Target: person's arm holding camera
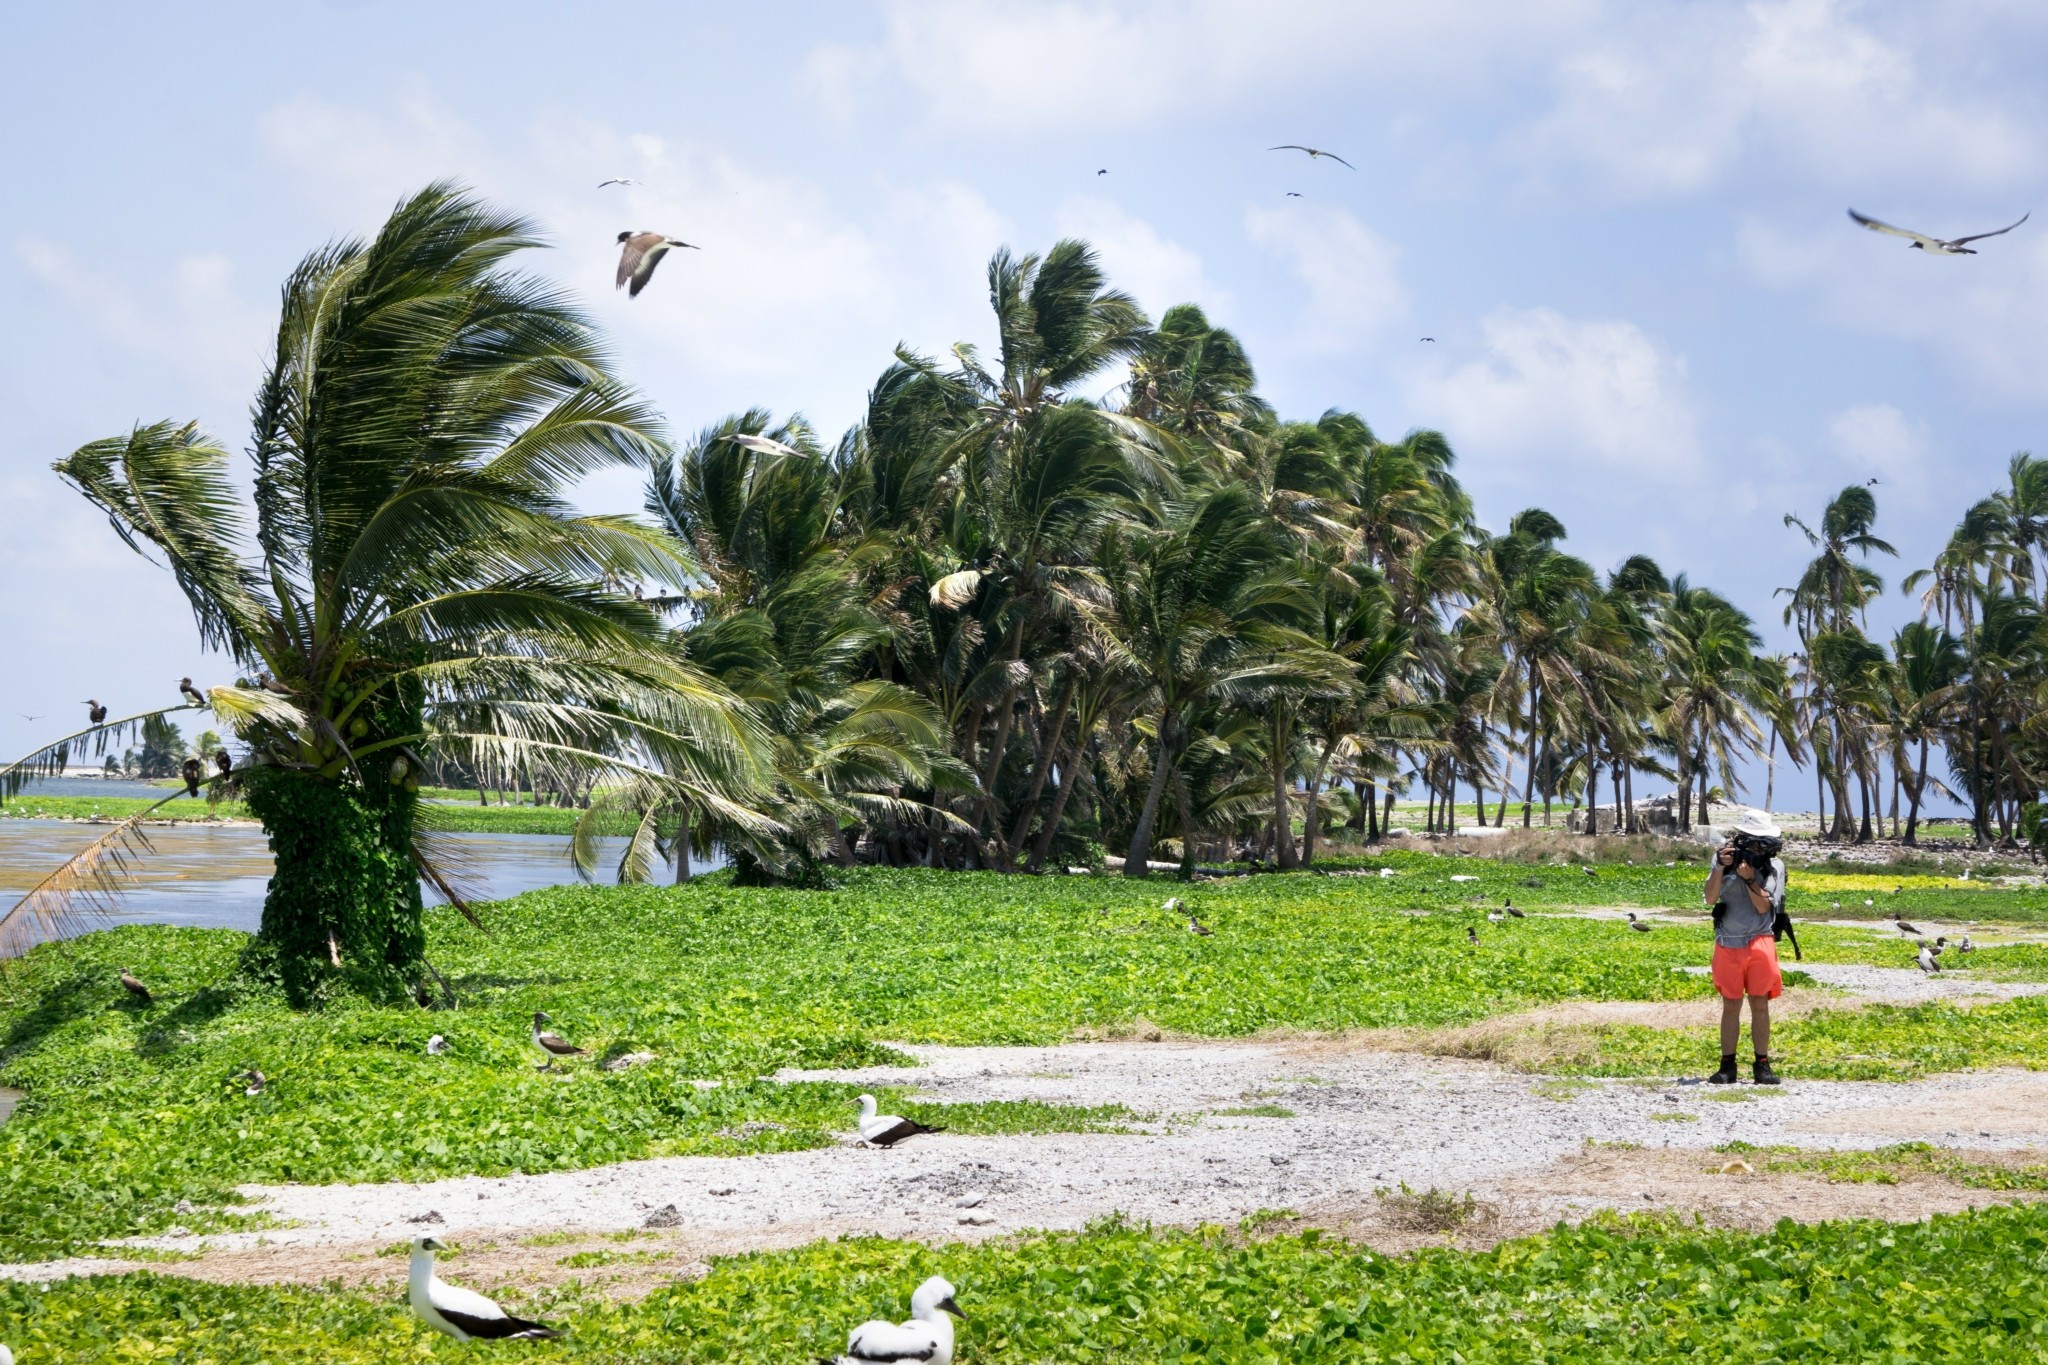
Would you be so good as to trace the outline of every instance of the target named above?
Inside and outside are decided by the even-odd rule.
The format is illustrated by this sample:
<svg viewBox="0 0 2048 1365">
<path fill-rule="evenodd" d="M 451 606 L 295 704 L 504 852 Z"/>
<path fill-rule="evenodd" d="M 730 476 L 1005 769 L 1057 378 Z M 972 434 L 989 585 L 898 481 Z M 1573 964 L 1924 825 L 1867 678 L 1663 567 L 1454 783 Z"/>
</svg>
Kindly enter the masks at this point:
<svg viewBox="0 0 2048 1365">
<path fill-rule="evenodd" d="M 1738 859 L 1736 845 L 1731 841 L 1721 846 L 1711 868 L 1705 889 L 1705 901 L 1711 905 L 1720 903 L 1726 869 L 1732 867 L 1736 875 L 1744 884 L 1744 889 L 1754 909 L 1761 914 L 1770 914 L 1772 910 L 1771 894 L 1767 886 L 1759 881 L 1754 864 L 1749 858 Z"/>
</svg>

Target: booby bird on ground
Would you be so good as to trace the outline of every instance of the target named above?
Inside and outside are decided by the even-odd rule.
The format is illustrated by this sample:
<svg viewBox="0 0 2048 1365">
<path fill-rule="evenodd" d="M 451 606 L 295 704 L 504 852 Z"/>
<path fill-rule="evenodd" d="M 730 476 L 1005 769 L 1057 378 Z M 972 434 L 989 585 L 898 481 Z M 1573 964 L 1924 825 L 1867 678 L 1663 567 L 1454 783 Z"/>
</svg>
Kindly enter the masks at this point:
<svg viewBox="0 0 2048 1365">
<path fill-rule="evenodd" d="M 857 1129 L 860 1139 L 871 1146 L 887 1148 L 919 1134 L 945 1132 L 944 1126 L 930 1126 L 896 1115 L 877 1113 L 877 1100 L 870 1094 L 862 1094 L 856 1098 L 860 1111 Z"/>
<path fill-rule="evenodd" d="M 695 245 L 654 232 L 639 232 L 621 231 L 616 239 L 622 248 L 614 288 L 626 287 L 630 280 L 629 297 L 635 297 L 645 288 L 661 258 L 672 248 L 699 249 Z"/>
<path fill-rule="evenodd" d="M 1862 214 L 1852 208 L 1848 210 L 1849 216 L 1858 224 L 1873 231 L 1908 239 L 1911 249 L 1921 249 L 1934 254 L 1979 254 L 1966 243 L 2008 233 L 2028 220 L 2030 213 L 2024 215 L 2021 219 L 2003 229 L 1946 240 L 1891 225 Z"/>
<path fill-rule="evenodd" d="M 0 1344 L 0 1365 L 15 1365 L 13 1354 L 9 1348 L 3 1344 Z"/>
<path fill-rule="evenodd" d="M 1630 928 L 1635 931 L 1647 933 L 1651 931 L 1652 926 L 1645 922 L 1638 920 L 1634 912 L 1628 912 L 1627 917 Z"/>
<path fill-rule="evenodd" d="M 426 1044 L 425 1050 L 428 1055 L 433 1056 L 443 1055 L 448 1051 L 449 1046 L 444 1036 L 438 1033 L 431 1036 Z"/>
<path fill-rule="evenodd" d="M 1903 934 L 1916 935 L 1920 932 L 1917 927 L 1905 921 L 1902 917 L 1895 915 L 1894 920 L 1895 925 Z"/>
<path fill-rule="evenodd" d="M 1506 898 L 1504 902 L 1502 909 L 1507 916 L 1518 919 L 1526 918 L 1525 912 L 1513 906 L 1510 898 Z"/>
<path fill-rule="evenodd" d="M 1497 924 L 1503 922 L 1506 917 L 1502 911 L 1498 910 L 1490 910 L 1487 914 L 1487 918 L 1490 923 Z"/>
<path fill-rule="evenodd" d="M 1920 948 L 1916 960 L 1920 970 L 1924 973 L 1932 974 L 1941 970 L 1938 961 L 1938 954 L 1931 944 Z"/>
<path fill-rule="evenodd" d="M 1179 913 L 1182 908 L 1182 901 L 1177 897 L 1170 897 L 1162 904 L 1161 909 L 1166 913 L 1170 915 Z"/>
<path fill-rule="evenodd" d="M 153 1003 L 153 997 L 147 986 L 134 976 L 129 970 L 124 968 L 120 974 L 120 983 L 129 995 L 146 1005 Z"/>
<path fill-rule="evenodd" d="M 207 698 L 194 685 L 190 677 L 182 677 L 179 681 L 179 689 L 184 698 L 193 705 L 202 706 L 207 705 Z"/>
<path fill-rule="evenodd" d="M 463 1343 L 475 1338 L 498 1339 L 553 1339 L 562 1335 L 560 1331 L 547 1325 L 510 1316 L 489 1299 L 469 1289 L 445 1283 L 434 1274 L 434 1252 L 448 1249 L 438 1239 L 426 1235 L 414 1240 L 409 1270 L 408 1301 L 420 1320 Z"/>
<path fill-rule="evenodd" d="M 1592 866 L 1588 865 L 1582 867 L 1583 874 L 1590 879 L 1596 878 L 1598 874 Z"/>
<path fill-rule="evenodd" d="M 1190 912 L 1187 923 L 1187 927 L 1190 933 L 1199 936 L 1213 936 L 1213 930 L 1201 923 L 1196 915 Z"/>
<path fill-rule="evenodd" d="M 944 1277 L 933 1276 L 918 1287 L 911 1301 L 911 1319 L 899 1324 L 877 1319 L 862 1324 L 849 1334 L 846 1352 L 838 1357 L 818 1357 L 818 1365 L 873 1365 L 878 1362 L 918 1362 L 922 1365 L 951 1365 L 954 1345 L 954 1328 L 947 1315 L 966 1319 L 954 1298 L 955 1289 Z"/>
<path fill-rule="evenodd" d="M 571 1044 L 556 1034 L 544 1030 L 542 1026 L 551 1020 L 545 1012 L 535 1011 L 531 1037 L 535 1046 L 543 1052 L 545 1059 L 540 1069 L 551 1069 L 556 1059 L 584 1055 L 584 1050 Z"/>
<path fill-rule="evenodd" d="M 245 1096 L 253 1098 L 261 1094 L 267 1083 L 267 1079 L 261 1070 L 252 1068 L 245 1074 L 246 1085 L 244 1091 Z"/>
<path fill-rule="evenodd" d="M 1976 951 L 1970 935 L 1966 932 L 1957 946 L 1957 952 L 1966 954 Z"/>
<path fill-rule="evenodd" d="M 1478 946 L 1480 942 L 1476 927 L 1468 926 L 1467 933 L 1468 943 L 1473 946 Z"/>
</svg>

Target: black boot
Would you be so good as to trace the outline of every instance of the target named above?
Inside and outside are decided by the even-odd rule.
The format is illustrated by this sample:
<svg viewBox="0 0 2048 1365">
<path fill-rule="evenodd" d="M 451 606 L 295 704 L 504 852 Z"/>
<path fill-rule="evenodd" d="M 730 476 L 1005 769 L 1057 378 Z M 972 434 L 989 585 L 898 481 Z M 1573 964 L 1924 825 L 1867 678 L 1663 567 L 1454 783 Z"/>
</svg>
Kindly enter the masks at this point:
<svg viewBox="0 0 2048 1365">
<path fill-rule="evenodd" d="M 1755 1083 L 1759 1085 L 1781 1085 L 1781 1079 L 1774 1071 L 1767 1056 L 1760 1054 L 1755 1057 L 1753 1074 Z"/>
<path fill-rule="evenodd" d="M 1736 1058 L 1734 1054 L 1723 1054 L 1720 1069 L 1707 1078 L 1709 1084 L 1732 1084 L 1737 1082 L 1738 1078 Z"/>
</svg>

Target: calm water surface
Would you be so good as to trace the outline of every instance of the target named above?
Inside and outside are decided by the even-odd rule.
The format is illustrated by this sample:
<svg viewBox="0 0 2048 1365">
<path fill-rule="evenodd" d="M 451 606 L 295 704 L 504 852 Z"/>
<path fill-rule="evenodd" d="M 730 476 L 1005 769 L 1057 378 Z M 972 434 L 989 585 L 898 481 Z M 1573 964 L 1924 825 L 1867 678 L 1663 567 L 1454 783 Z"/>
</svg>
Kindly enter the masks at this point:
<svg viewBox="0 0 2048 1365">
<path fill-rule="evenodd" d="M 174 825 L 148 828 L 147 837 L 153 852 L 133 859 L 131 886 L 110 923 L 153 923 L 257 930 L 272 862 L 265 835 L 256 827 Z M 575 882 L 567 836 L 478 833 L 437 835 L 439 841 L 456 846 L 469 866 L 471 886 L 485 899 L 499 899 L 532 889 Z M 47 820 L 0 819 L 0 911 L 71 856 L 108 831 L 107 825 Z M 603 865 L 616 864 L 626 840 L 606 839 Z M 710 870 L 716 863 L 697 863 L 694 870 Z"/>
</svg>

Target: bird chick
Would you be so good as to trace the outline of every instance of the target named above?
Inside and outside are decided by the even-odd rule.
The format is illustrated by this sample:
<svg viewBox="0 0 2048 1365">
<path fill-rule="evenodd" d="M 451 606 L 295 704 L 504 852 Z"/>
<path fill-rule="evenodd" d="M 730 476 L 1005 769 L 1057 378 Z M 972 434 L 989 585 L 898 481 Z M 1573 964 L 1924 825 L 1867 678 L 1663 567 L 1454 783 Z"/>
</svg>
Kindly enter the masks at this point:
<svg viewBox="0 0 2048 1365">
<path fill-rule="evenodd" d="M 254 1097 L 260 1094 L 264 1089 L 267 1083 L 267 1079 L 261 1070 L 253 1068 L 246 1072 L 244 1078 L 246 1082 L 244 1092 L 245 1096 Z"/>
<path fill-rule="evenodd" d="M 449 1044 L 443 1035 L 437 1033 L 431 1036 L 427 1042 L 425 1048 L 427 1055 L 436 1056 L 445 1054 L 449 1049 Z"/>
</svg>

